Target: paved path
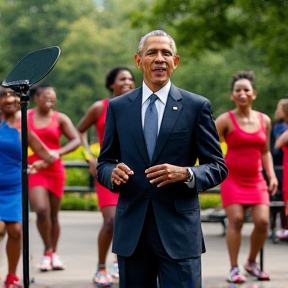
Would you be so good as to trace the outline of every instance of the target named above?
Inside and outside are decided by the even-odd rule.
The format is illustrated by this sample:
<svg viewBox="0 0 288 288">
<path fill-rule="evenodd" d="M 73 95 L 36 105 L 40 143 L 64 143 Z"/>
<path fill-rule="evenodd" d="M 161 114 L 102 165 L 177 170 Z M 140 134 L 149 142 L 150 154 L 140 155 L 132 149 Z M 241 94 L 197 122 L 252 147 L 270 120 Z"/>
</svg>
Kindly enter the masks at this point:
<svg viewBox="0 0 288 288">
<path fill-rule="evenodd" d="M 97 250 L 96 241 L 98 232 L 101 226 L 102 220 L 100 212 L 60 212 L 60 220 L 62 229 L 59 244 L 59 253 L 67 266 L 67 269 L 63 271 L 51 271 L 44 273 L 38 272 L 37 265 L 41 258 L 43 247 L 35 225 L 35 214 L 31 212 L 30 221 L 30 253 L 31 257 L 30 264 L 30 278 L 36 281 L 29 286 L 33 288 L 96 288 L 92 283 L 92 277 L 95 271 L 97 258 Z M 204 288 L 235 288 L 239 286 L 230 284 L 225 281 L 229 268 L 229 261 L 226 249 L 225 238 L 221 236 L 222 228 L 220 224 L 203 223 L 202 225 L 207 248 L 207 252 L 202 256 L 203 284 Z M 271 281 L 267 282 L 255 282 L 251 281 L 245 284 L 241 285 L 241 288 L 288 288 L 288 267 L 287 263 L 288 255 L 288 242 L 282 242 L 276 245 L 267 240 L 264 253 L 264 267 L 266 272 L 270 274 Z M 239 264 L 244 264 L 249 248 L 249 235 L 252 229 L 252 224 L 247 223 L 244 227 L 243 231 L 242 246 L 239 259 Z M 5 238 L 0 246 L 0 278 L 2 275 L 2 280 L 6 273 L 5 242 Z M 22 275 L 22 259 L 18 269 L 18 275 Z M 112 263 L 114 255 L 110 252 L 108 262 Z M 0 288 L 2 284 L 0 279 Z"/>
</svg>

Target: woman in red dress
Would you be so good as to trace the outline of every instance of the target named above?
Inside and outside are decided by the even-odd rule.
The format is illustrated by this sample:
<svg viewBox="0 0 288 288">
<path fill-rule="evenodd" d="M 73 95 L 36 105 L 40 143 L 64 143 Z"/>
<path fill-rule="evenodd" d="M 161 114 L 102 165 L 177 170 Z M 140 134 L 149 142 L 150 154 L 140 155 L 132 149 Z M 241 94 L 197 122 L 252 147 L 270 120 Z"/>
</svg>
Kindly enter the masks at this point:
<svg viewBox="0 0 288 288">
<path fill-rule="evenodd" d="M 275 145 L 275 149 L 277 149 L 282 148 L 283 152 L 283 172 L 282 183 L 283 199 L 286 204 L 286 215 L 288 218 L 288 130 L 287 130 L 281 134 L 276 140 Z M 285 101 L 282 105 L 283 112 L 284 116 L 284 121 L 288 124 L 288 99 L 286 99 L 287 101 Z"/>
<path fill-rule="evenodd" d="M 94 283 L 98 285 L 110 285 L 112 280 L 110 275 L 106 272 L 106 258 L 113 236 L 113 226 L 117 202 L 118 202 L 118 194 L 113 193 L 101 185 L 96 180 L 96 188 L 98 200 L 98 204 L 103 216 L 103 224 L 98 236 L 98 255 L 99 255 L 97 271 L 93 280 Z M 89 108 L 87 112 L 81 120 L 78 126 L 78 130 L 81 136 L 83 145 L 85 148 L 86 152 L 89 156 L 88 160 L 91 174 L 96 178 L 97 171 L 96 173 L 97 160 L 93 157 L 88 144 L 86 131 L 94 124 L 96 128 L 100 146 L 101 148 L 104 138 L 105 122 L 107 109 L 109 101 L 109 99 L 102 99 L 104 100 L 97 101 Z M 113 97 L 117 97 L 130 91 L 135 88 L 134 83 L 134 77 L 129 69 L 124 67 L 116 67 L 109 72 L 106 77 L 106 88 L 113 92 Z M 118 278 L 118 266 L 116 261 L 115 261 L 112 273 L 112 277 Z"/>
<path fill-rule="evenodd" d="M 244 221 L 245 211 L 248 207 L 251 208 L 251 213 L 254 224 L 254 229 L 251 235 L 250 242 L 250 252 L 245 266 L 245 270 L 260 280 L 269 280 L 269 276 L 265 272 L 261 271 L 258 264 L 256 264 L 256 258 L 266 239 L 269 220 L 269 196 L 268 189 L 272 194 L 276 193 L 278 184 L 274 171 L 272 158 L 269 147 L 269 141 L 271 129 L 271 121 L 269 117 L 262 113 L 252 110 L 252 104 L 257 96 L 254 83 L 255 77 L 253 71 L 241 71 L 233 76 L 231 100 L 235 102 L 235 109 L 219 116 L 216 121 L 217 128 L 221 141 L 225 140 L 228 148 L 225 160 L 229 172 L 227 177 L 221 185 L 221 194 L 223 206 L 227 215 L 229 223 L 226 237 L 230 260 L 231 268 L 229 274 L 228 281 L 234 283 L 240 283 L 245 281 L 245 277 L 241 275 L 238 266 L 238 257 L 241 241 L 241 229 Z M 269 186 L 268 188 L 263 175 L 263 167 L 269 179 Z"/>
<path fill-rule="evenodd" d="M 43 163 L 38 156 L 34 154 L 28 157 L 28 163 L 35 166 L 39 163 L 37 173 L 29 175 L 29 199 L 33 209 L 37 215 L 37 226 L 41 237 L 44 243 L 44 251 L 42 260 L 40 266 L 40 271 L 47 271 L 52 269 L 57 270 L 63 270 L 64 266 L 56 252 L 58 240 L 60 232 L 60 228 L 58 220 L 58 215 L 65 182 L 64 167 L 63 163 L 60 159 L 48 166 Z M 36 104 L 36 108 L 28 110 L 27 114 L 28 126 L 28 130 L 32 130 L 49 149 L 58 152 L 60 157 L 76 149 L 82 143 L 76 129 L 67 115 L 54 111 L 53 107 L 56 101 L 56 93 L 54 88 L 48 85 L 38 87 L 33 96 Z M 59 141 L 62 134 L 69 140 L 62 148 Z"/>
</svg>

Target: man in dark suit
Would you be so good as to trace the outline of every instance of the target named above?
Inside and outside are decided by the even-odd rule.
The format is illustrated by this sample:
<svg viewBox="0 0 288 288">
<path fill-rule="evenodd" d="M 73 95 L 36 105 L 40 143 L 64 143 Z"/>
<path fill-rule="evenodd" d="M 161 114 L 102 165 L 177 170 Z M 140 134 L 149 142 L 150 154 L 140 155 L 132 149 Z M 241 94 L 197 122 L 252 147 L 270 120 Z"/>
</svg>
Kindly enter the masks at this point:
<svg viewBox="0 0 288 288">
<path fill-rule="evenodd" d="M 176 46 L 172 37 L 163 31 L 157 30 L 147 34 L 141 39 L 135 59 L 137 65 L 143 72 L 144 79 L 142 87 L 110 101 L 107 113 L 104 142 L 98 161 L 98 179 L 101 184 L 120 195 L 116 211 L 114 230 L 113 252 L 117 254 L 120 273 L 119 288 L 157 288 L 156 280 L 158 276 L 161 287 L 178 288 L 182 287 L 197 288 L 201 287 L 201 255 L 205 250 L 201 226 L 198 193 L 221 183 L 227 175 L 227 170 L 219 144 L 219 140 L 212 115 L 210 102 L 204 97 L 179 89 L 170 82 L 170 78 L 180 59 L 176 52 Z M 197 158 L 199 159 L 199 166 L 194 166 Z"/>
</svg>

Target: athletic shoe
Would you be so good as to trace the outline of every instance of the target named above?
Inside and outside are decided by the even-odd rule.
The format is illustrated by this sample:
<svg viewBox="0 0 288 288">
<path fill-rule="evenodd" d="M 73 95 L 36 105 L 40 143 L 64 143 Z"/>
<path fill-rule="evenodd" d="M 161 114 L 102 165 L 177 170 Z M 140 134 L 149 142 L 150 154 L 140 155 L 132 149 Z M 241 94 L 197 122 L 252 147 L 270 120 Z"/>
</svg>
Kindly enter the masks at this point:
<svg viewBox="0 0 288 288">
<path fill-rule="evenodd" d="M 288 230 L 282 229 L 280 229 L 280 230 L 276 232 L 276 236 L 277 235 L 279 239 L 284 240 L 288 239 Z"/>
<path fill-rule="evenodd" d="M 15 275 L 11 273 L 7 275 L 5 283 L 5 288 L 21 288 L 23 287 L 19 284 L 18 280 L 19 281 L 18 277 Z"/>
<path fill-rule="evenodd" d="M 240 271 L 238 267 L 235 267 L 230 270 L 229 275 L 227 280 L 228 282 L 238 284 L 243 283 L 247 280 L 246 279 L 242 274 L 241 276 Z"/>
<path fill-rule="evenodd" d="M 269 281 L 270 279 L 269 275 L 263 271 L 261 271 L 260 267 L 257 263 L 253 262 L 250 262 L 248 260 L 244 267 L 247 272 L 254 277 L 258 279 L 256 280 L 263 281 Z"/>
<path fill-rule="evenodd" d="M 43 272 L 45 272 L 51 270 L 52 270 L 52 258 L 50 256 L 44 255 L 41 262 L 39 269 Z"/>
<path fill-rule="evenodd" d="M 112 278 L 117 279 L 119 279 L 119 272 L 118 263 L 113 263 L 111 267 L 110 273 Z"/>
<path fill-rule="evenodd" d="M 94 284 L 98 286 L 99 287 L 109 287 L 113 286 L 113 283 L 111 275 L 107 273 L 106 269 L 100 269 L 96 274 L 93 280 Z"/>
<path fill-rule="evenodd" d="M 55 270 L 64 270 L 65 268 L 61 260 L 60 261 L 60 257 L 55 253 L 53 253 L 52 258 L 52 269 Z"/>
</svg>

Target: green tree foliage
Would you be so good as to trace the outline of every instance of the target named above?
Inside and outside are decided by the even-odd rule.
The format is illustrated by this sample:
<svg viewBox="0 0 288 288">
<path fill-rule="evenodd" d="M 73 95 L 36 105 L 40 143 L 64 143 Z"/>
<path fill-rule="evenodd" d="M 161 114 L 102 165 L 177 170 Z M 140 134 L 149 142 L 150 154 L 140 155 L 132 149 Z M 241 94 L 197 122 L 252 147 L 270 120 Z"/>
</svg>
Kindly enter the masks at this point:
<svg viewBox="0 0 288 288">
<path fill-rule="evenodd" d="M 257 84 L 259 95 L 253 107 L 273 117 L 278 99 L 287 97 L 288 85 L 285 72 L 287 54 L 285 50 L 287 41 L 282 40 L 287 36 L 287 20 L 284 16 L 287 1 L 205 0 L 141 0 L 137 1 L 123 0 L 24 0 L 0 0 L 0 80 L 4 79 L 17 62 L 25 55 L 34 50 L 50 46 L 60 46 L 61 54 L 57 64 L 43 82 L 47 82 L 56 87 L 58 99 L 56 109 L 69 115 L 76 126 L 87 109 L 95 101 L 112 95 L 105 87 L 105 76 L 110 69 L 119 65 L 128 66 L 134 74 L 137 87 L 142 83 L 142 72 L 138 70 L 134 62 L 134 57 L 140 37 L 153 29 L 166 29 L 176 40 L 181 60 L 179 66 L 173 75 L 172 80 L 177 86 L 205 96 L 211 100 L 215 117 L 233 107 L 229 98 L 231 77 L 237 70 L 250 69 L 255 71 L 258 79 Z M 271 67 L 276 71 L 282 71 L 277 76 L 272 73 Z M 131 29 L 131 18 L 133 26 L 138 28 Z"/>
<path fill-rule="evenodd" d="M 127 66 L 132 70 L 136 70 L 133 57 L 136 51 L 137 43 L 136 31 L 131 31 L 126 9 L 136 4 L 122 0 L 107 0 L 103 1 L 87 0 L 76 1 L 72 0 L 61 0 L 57 1 L 49 0 L 5 0 L 0 0 L 0 26 L 1 30 L 0 39 L 0 58 L 0 79 L 4 79 L 17 62 L 25 55 L 30 52 L 44 47 L 57 46 L 61 47 L 61 54 L 57 64 L 52 71 L 42 82 L 48 82 L 56 87 L 58 99 L 56 109 L 69 115 L 76 125 L 88 108 L 94 101 L 112 96 L 110 92 L 105 88 L 105 76 L 110 69 L 118 65 Z"/>
<path fill-rule="evenodd" d="M 282 73 L 276 75 L 272 73 L 268 66 L 265 66 L 261 60 L 261 51 L 254 49 L 252 45 L 246 44 L 238 43 L 231 49 L 224 49 L 221 53 L 215 52 L 207 52 L 203 53 L 202 57 L 194 59 L 183 53 L 179 66 L 173 75 L 173 82 L 183 88 L 204 96 L 210 99 L 215 117 L 228 110 L 233 109 L 234 105 L 230 99 L 232 75 L 241 70 L 253 70 L 256 75 L 256 88 L 258 92 L 258 96 L 253 105 L 253 108 L 267 114 L 273 119 L 277 103 L 281 98 L 288 98 L 288 86 L 286 74 Z"/>
<path fill-rule="evenodd" d="M 34 50 L 49 46 L 58 46 L 67 36 L 70 24 L 81 17 L 88 17 L 93 15 L 95 8 L 91 0 L 84 0 L 80 1 L 66 0 L 57 1 L 49 0 L 11 0 L 3 1 L 0 2 L 1 19 L 0 17 L 1 32 L 5 46 L 9 47 L 9 51 L 6 55 L 9 65 L 13 66 L 15 62 L 22 58 L 26 54 Z"/>
<path fill-rule="evenodd" d="M 287 15 L 288 7 L 288 0 L 260 0 L 254 1 L 238 0 L 158 0 L 153 2 L 151 9 L 143 10 L 131 14 L 131 18 L 135 27 L 143 26 L 143 23 L 149 23 L 150 28 L 155 29 L 163 29 L 171 32 L 172 31 L 180 45 L 193 56 L 200 56 L 204 50 L 219 51 L 224 48 L 232 47 L 236 41 L 251 42 L 253 46 L 262 50 L 264 59 L 273 70 L 278 73 L 286 69 L 288 58 L 287 50 L 288 36 L 288 19 Z"/>
</svg>

